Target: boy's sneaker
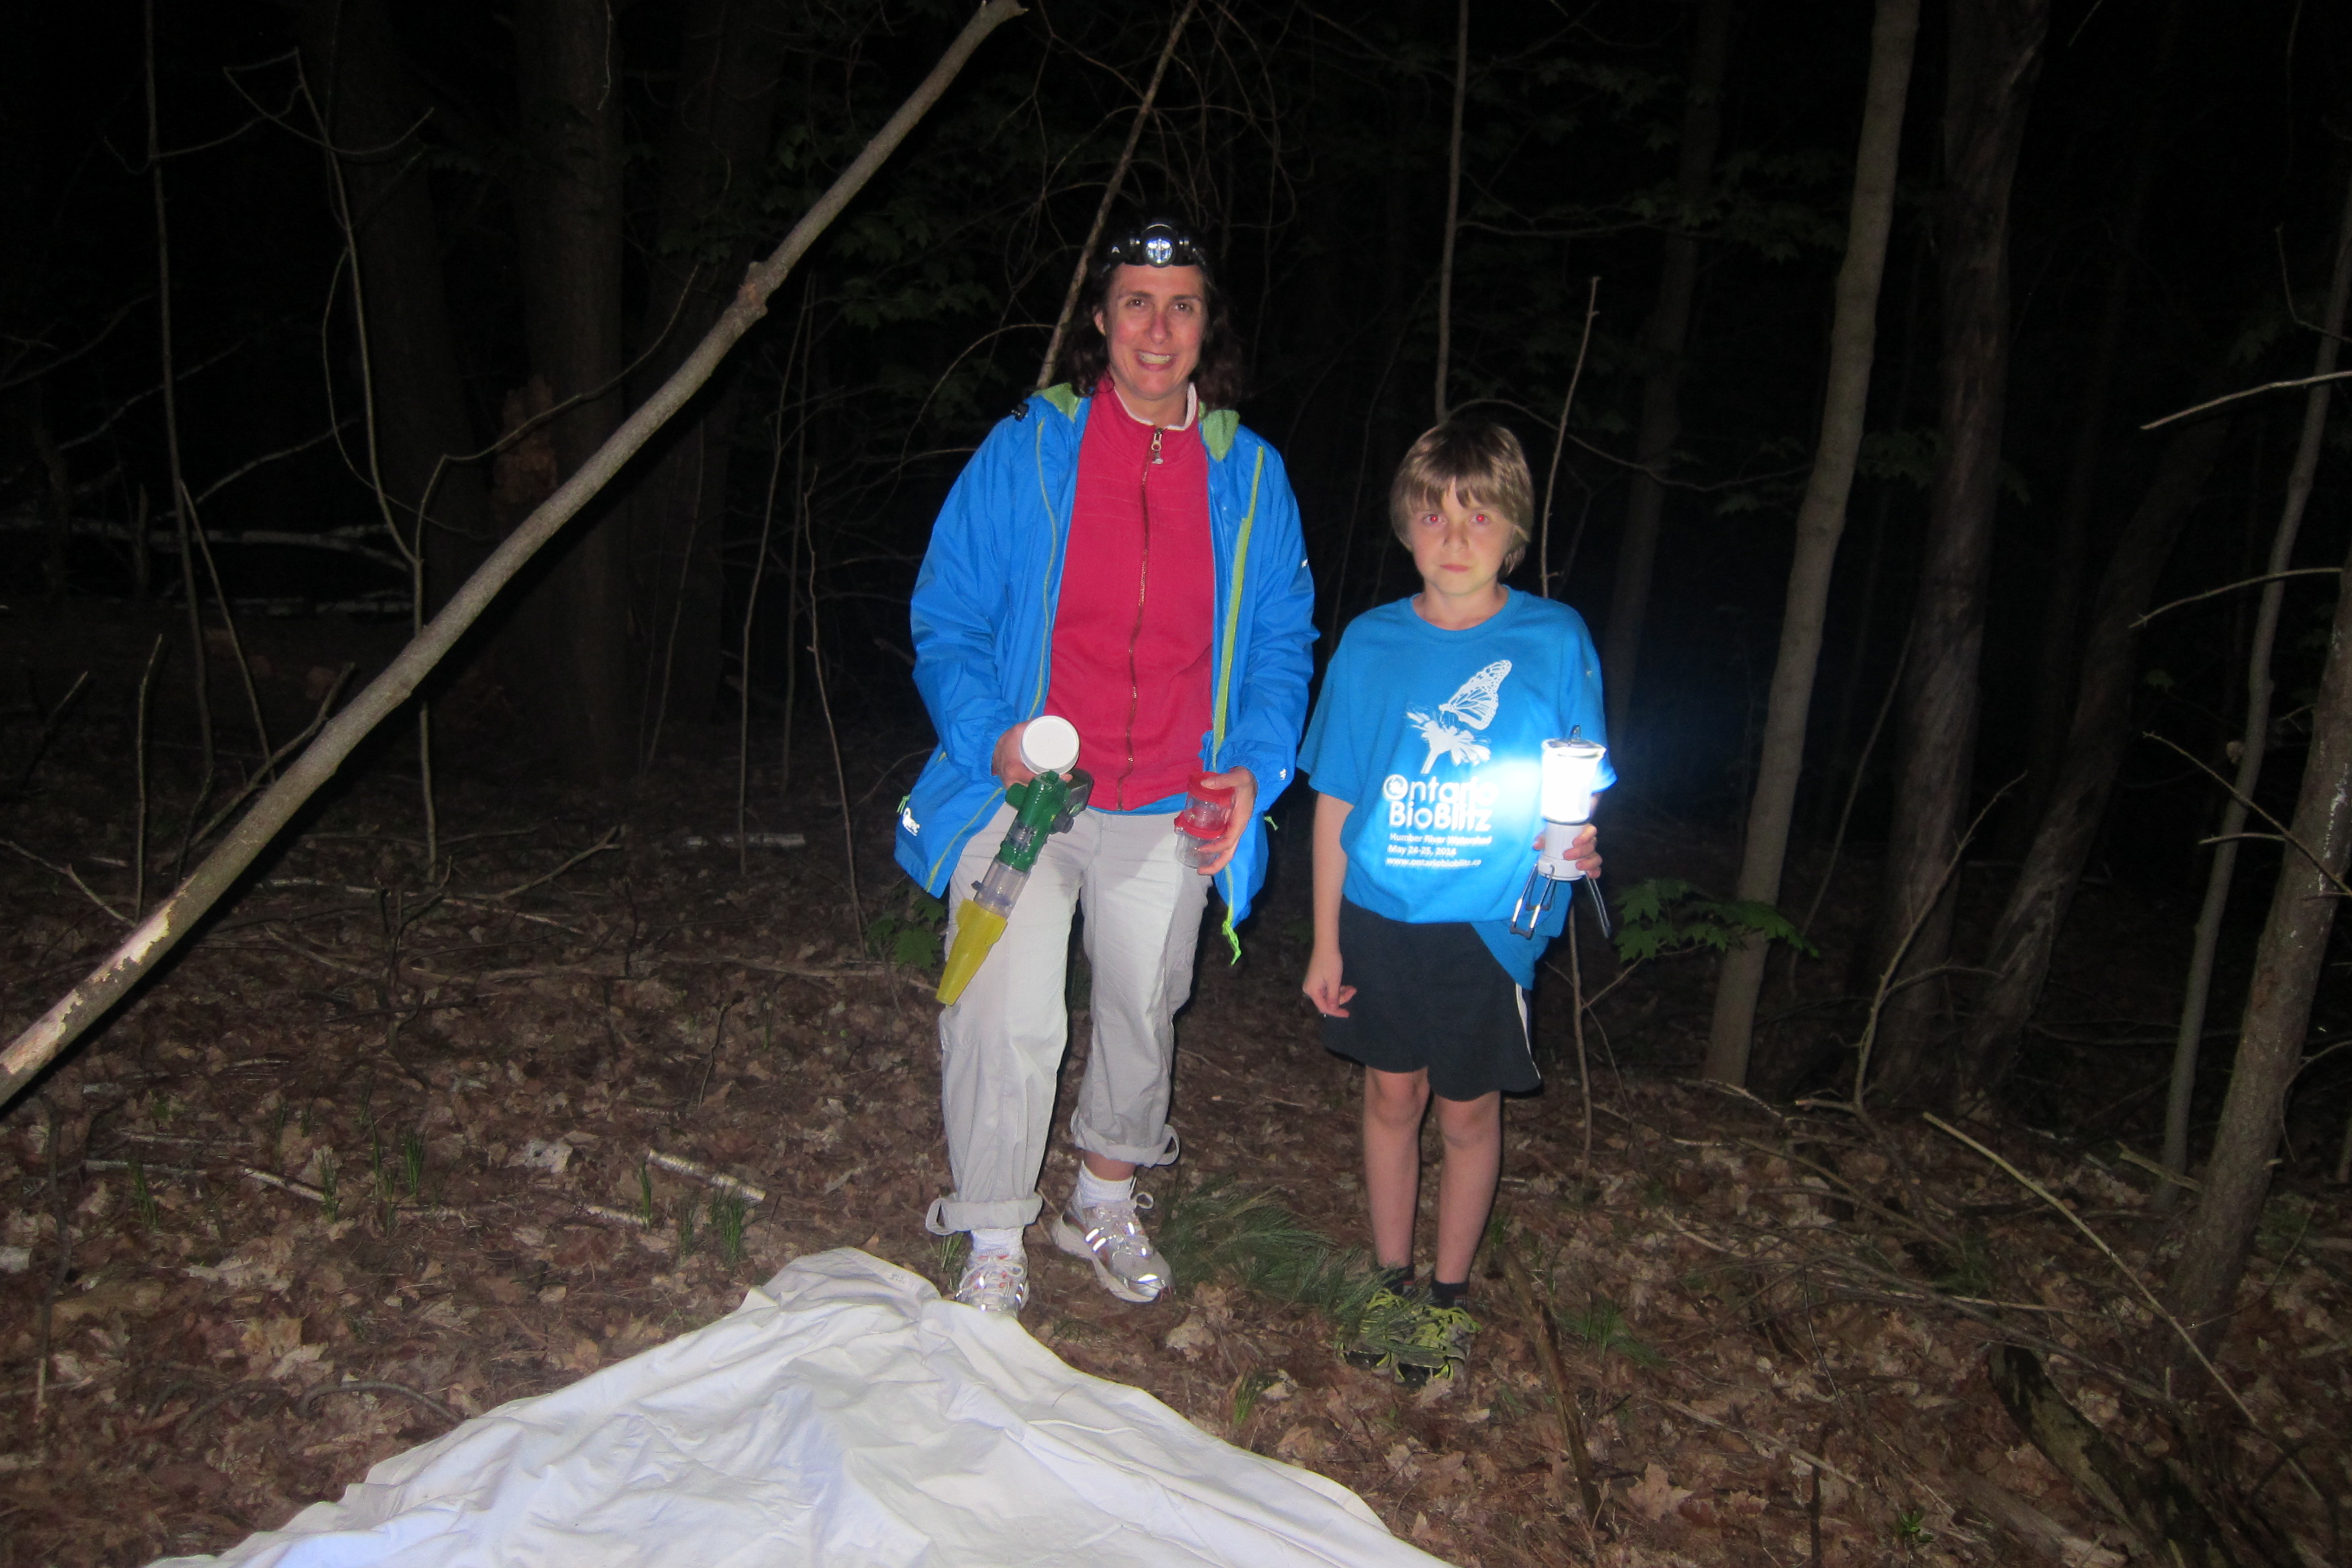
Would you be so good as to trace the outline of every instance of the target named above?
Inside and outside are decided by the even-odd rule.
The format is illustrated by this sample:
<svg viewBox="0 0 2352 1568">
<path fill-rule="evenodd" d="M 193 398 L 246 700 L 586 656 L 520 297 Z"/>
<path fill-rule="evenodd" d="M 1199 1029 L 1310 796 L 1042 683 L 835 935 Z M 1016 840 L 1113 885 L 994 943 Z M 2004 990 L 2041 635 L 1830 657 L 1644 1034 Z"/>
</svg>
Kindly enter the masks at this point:
<svg viewBox="0 0 2352 1568">
<path fill-rule="evenodd" d="M 955 1297 L 960 1303 L 988 1312 L 1016 1316 L 1026 1304 L 1029 1289 L 1024 1254 L 1017 1252 L 976 1254 L 967 1261 Z"/>
<path fill-rule="evenodd" d="M 1150 1195 L 1139 1193 L 1126 1200 L 1081 1206 L 1075 1194 L 1051 1225 L 1052 1237 L 1062 1251 L 1089 1260 L 1102 1287 L 1122 1300 L 1139 1303 L 1151 1302 L 1172 1284 L 1171 1272 L 1141 1225 L 1138 1210 L 1152 1206 Z"/>
<path fill-rule="evenodd" d="M 1480 1325 L 1461 1307 L 1437 1307 L 1408 1286 L 1403 1293 L 1384 1289 L 1375 1293 L 1366 1307 L 1357 1332 L 1345 1352 L 1346 1360 L 1361 1368 L 1389 1372 L 1408 1387 L 1421 1387 L 1433 1378 L 1450 1378 L 1466 1361 L 1468 1342 Z"/>
</svg>

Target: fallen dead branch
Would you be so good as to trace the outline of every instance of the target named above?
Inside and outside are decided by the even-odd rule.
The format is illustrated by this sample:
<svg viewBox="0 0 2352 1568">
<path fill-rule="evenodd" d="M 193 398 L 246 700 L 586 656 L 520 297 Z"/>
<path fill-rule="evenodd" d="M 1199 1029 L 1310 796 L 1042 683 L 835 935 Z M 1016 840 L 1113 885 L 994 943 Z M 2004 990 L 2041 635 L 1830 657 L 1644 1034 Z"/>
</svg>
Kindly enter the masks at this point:
<svg viewBox="0 0 2352 1568">
<path fill-rule="evenodd" d="M 984 37 L 1024 9 L 1015 0 L 988 0 L 971 18 L 929 74 L 772 254 L 752 268 L 718 322 L 666 383 L 647 398 L 593 455 L 520 524 L 425 626 L 321 733 L 206 858 L 100 964 L 21 1033 L 0 1057 L 0 1105 L 14 1100 L 57 1054 L 111 1009 L 234 886 L 304 804 L 336 773 L 366 735 L 403 703 L 533 555 L 560 531 L 710 378 L 736 343 L 766 313 L 768 300 L 804 254 L 941 95 Z"/>
<path fill-rule="evenodd" d="M 1562 1438 L 1577 1483 L 1587 1531 L 1598 1527 L 1601 1497 L 1594 1479 L 1580 1416 L 1558 1344 L 1556 1326 L 1538 1296 L 1516 1249 L 1500 1247 L 1506 1271 L 1552 1393 Z"/>
<path fill-rule="evenodd" d="M 645 1157 L 647 1164 L 737 1196 L 752 1205 L 765 1204 L 769 1194 L 761 1188 L 715 1170 L 701 1163 L 687 1157 L 649 1150 Z"/>
<path fill-rule="evenodd" d="M 2150 1558 L 2183 1568 L 2233 1568 L 2234 1559 L 2215 1520 L 2179 1477 L 2137 1459 L 2073 1408 L 2031 1353 L 2010 1345 L 1995 1345 L 1988 1355 L 1988 1372 L 1995 1390 L 2019 1427 L 2062 1473 L 2134 1535 Z"/>
<path fill-rule="evenodd" d="M 245 1178 L 286 1193 L 290 1195 L 323 1206 L 327 1196 L 320 1188 L 252 1167 L 240 1165 L 236 1171 Z M 394 1204 L 390 1209 L 394 1215 L 408 1218 L 465 1220 L 468 1217 L 464 1210 L 444 1205 L 414 1205 Z"/>
</svg>

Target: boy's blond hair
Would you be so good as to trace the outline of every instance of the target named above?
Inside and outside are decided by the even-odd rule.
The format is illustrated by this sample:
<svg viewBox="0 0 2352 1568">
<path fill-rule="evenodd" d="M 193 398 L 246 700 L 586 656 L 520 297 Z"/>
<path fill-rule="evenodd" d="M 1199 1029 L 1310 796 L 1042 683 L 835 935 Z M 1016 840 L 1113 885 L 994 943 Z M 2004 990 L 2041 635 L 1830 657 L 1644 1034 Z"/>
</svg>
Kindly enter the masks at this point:
<svg viewBox="0 0 2352 1568">
<path fill-rule="evenodd" d="M 1390 494 L 1391 522 L 1397 538 L 1410 548 L 1413 520 L 1438 510 L 1450 486 L 1467 502 L 1499 515 L 1511 525 L 1511 542 L 1501 565 L 1506 575 L 1517 567 L 1529 544 L 1533 504 L 1531 474 L 1520 441 L 1508 428 L 1486 421 L 1450 420 L 1422 434 L 1400 464 Z"/>
</svg>

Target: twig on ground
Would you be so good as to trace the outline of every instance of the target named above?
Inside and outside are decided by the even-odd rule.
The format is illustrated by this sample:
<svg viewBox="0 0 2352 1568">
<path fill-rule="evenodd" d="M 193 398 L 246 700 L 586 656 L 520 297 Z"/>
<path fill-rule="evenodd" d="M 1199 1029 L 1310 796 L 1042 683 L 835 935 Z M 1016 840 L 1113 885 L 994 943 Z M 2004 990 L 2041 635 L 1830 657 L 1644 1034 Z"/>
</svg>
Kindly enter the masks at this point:
<svg viewBox="0 0 2352 1568">
<path fill-rule="evenodd" d="M 203 1417 L 233 1400 L 251 1396 L 267 1396 L 290 1405 L 292 1401 L 283 1389 L 274 1383 L 254 1378 L 234 1384 L 212 1395 L 173 1422 L 170 1429 L 175 1438 Z"/>
<path fill-rule="evenodd" d="M 739 1196 L 754 1205 L 767 1203 L 769 1194 L 761 1188 L 715 1170 L 701 1163 L 687 1157 L 649 1150 L 646 1157 L 646 1163 L 653 1166 Z"/>
<path fill-rule="evenodd" d="M 568 858 L 552 869 L 526 882 L 490 896 L 493 902 L 509 900 L 554 879 L 592 857 L 621 847 L 617 841 L 624 829 L 617 825 L 611 828 L 594 844 Z"/>
<path fill-rule="evenodd" d="M 1556 1326 L 1534 1288 L 1524 1264 L 1514 1248 L 1500 1247 L 1505 1268 L 1551 1389 L 1565 1447 L 1575 1476 L 1583 1510 L 1583 1522 L 1588 1532 L 1599 1526 L 1601 1497 L 1592 1475 L 1580 1414 L 1558 1345 Z"/>
<path fill-rule="evenodd" d="M 1790 1457 L 1802 1461 L 1857 1489 L 1864 1489 L 1864 1482 L 1815 1453 L 1796 1445 L 1776 1441 L 1744 1426 L 1737 1426 L 1706 1415 L 1689 1405 L 1675 1400 L 1659 1400 L 1659 1406 L 1715 1430 L 1739 1436 L 1769 1458 Z"/>
<path fill-rule="evenodd" d="M 338 1395 L 366 1394 L 394 1394 L 413 1401 L 455 1425 L 463 1421 L 462 1415 L 443 1402 L 407 1385 L 385 1380 L 355 1380 L 339 1384 L 322 1384 L 311 1388 L 292 1404 L 296 1414 L 306 1418 L 315 1415 L 318 1401 Z"/>
</svg>

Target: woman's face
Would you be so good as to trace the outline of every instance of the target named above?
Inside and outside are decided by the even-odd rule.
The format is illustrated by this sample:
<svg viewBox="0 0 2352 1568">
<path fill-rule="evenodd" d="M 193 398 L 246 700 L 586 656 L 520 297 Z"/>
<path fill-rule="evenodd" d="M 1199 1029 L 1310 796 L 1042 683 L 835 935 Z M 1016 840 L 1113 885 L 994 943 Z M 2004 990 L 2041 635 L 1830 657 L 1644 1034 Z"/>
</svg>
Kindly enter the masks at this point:
<svg viewBox="0 0 2352 1568">
<path fill-rule="evenodd" d="M 1157 268 L 1122 264 L 1112 277 L 1105 308 L 1096 311 L 1095 323 L 1108 342 L 1109 371 L 1115 386 L 1133 414 L 1164 424 L 1182 420 L 1187 389 L 1198 363 L 1207 314 L 1206 282 L 1200 268 L 1192 266 Z"/>
</svg>

